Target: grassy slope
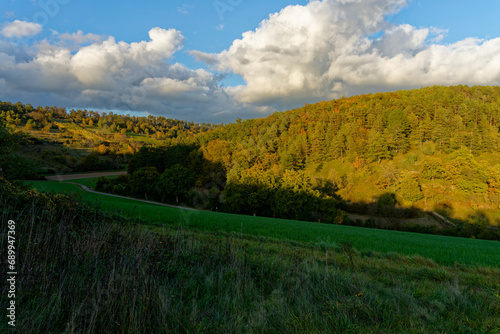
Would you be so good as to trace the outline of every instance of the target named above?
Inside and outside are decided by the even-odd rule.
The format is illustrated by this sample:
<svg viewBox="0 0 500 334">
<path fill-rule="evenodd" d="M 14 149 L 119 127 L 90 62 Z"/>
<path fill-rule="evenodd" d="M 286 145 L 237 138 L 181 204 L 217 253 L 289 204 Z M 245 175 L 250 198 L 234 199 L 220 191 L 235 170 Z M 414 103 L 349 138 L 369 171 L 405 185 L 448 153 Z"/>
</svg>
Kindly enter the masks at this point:
<svg viewBox="0 0 500 334">
<path fill-rule="evenodd" d="M 81 184 L 86 186 L 91 189 L 95 188 L 96 186 L 97 178 L 83 178 L 79 179 L 74 179 L 67 182 L 69 182 Z M 108 176 L 105 176 L 109 179 L 113 179 L 118 177 L 118 175 L 112 175 Z"/>
<path fill-rule="evenodd" d="M 361 251 L 373 251 L 385 253 L 394 252 L 409 256 L 418 255 L 432 259 L 438 263 L 448 265 L 452 265 L 456 262 L 469 265 L 478 265 L 500 267 L 500 243 L 492 241 L 477 240 L 391 231 L 321 224 L 310 222 L 295 221 L 200 211 L 184 210 L 140 202 L 129 199 L 116 198 L 104 195 L 83 192 L 78 186 L 69 184 L 53 182 L 33 182 L 34 186 L 40 190 L 80 194 L 84 200 L 94 203 L 99 203 L 101 208 L 118 212 L 128 217 L 136 218 L 153 223 L 176 225 L 212 231 L 220 231 L 235 232 L 278 239 L 328 245 L 337 244 L 347 241 L 352 243 L 355 248 Z"/>
<path fill-rule="evenodd" d="M 18 278 L 19 289 L 16 298 L 17 331 L 21 333 L 68 333 L 77 332 L 100 333 L 394 333 L 495 333 L 500 327 L 500 269 L 474 268 L 464 266 L 444 267 L 419 257 L 411 259 L 393 254 L 383 256 L 368 252 L 360 254 L 347 247 L 317 247 L 306 244 L 244 236 L 238 233 L 199 232 L 170 225 L 157 226 L 145 225 L 132 226 L 129 221 L 84 209 L 73 201 L 53 205 L 26 198 L 17 202 L 0 191 L 0 220 L 14 219 L 21 249 Z M 7 295 L 7 284 L 2 286 L 2 297 Z M 1 321 L 0 330 L 6 329 L 6 321 Z M 0 241 L 5 244 L 5 233 L 1 232 Z M 5 308 L 1 308 L 0 317 L 5 318 Z M 59 189 L 68 185 L 58 184 Z"/>
</svg>

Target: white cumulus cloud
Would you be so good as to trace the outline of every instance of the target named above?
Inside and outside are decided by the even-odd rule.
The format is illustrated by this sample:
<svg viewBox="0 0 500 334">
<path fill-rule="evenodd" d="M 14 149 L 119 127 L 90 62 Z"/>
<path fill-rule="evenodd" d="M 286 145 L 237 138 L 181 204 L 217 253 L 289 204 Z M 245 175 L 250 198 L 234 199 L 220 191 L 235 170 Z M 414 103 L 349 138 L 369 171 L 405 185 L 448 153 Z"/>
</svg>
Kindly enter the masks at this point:
<svg viewBox="0 0 500 334">
<path fill-rule="evenodd" d="M 42 94 L 51 95 L 51 105 L 57 104 L 111 110 L 115 109 L 137 111 L 146 111 L 171 117 L 209 121 L 212 115 L 232 104 L 231 100 L 219 86 L 218 79 L 211 73 L 203 69 L 193 70 L 177 63 L 171 64 L 167 62 L 181 49 L 184 38 L 180 32 L 174 29 L 153 28 L 149 32 L 150 40 L 131 43 L 117 41 L 112 37 L 104 37 L 78 32 L 74 34 L 54 34 L 55 41 L 42 40 L 30 53 L 21 53 L 23 58 L 17 55 L 18 48 L 13 49 L 0 43 L 0 79 L 5 80 L 5 84 L 12 95 L 33 97 Z M 81 43 L 90 45 L 77 45 Z"/>
<path fill-rule="evenodd" d="M 60 34 L 56 32 L 40 42 L 28 44 L 11 38 L 35 35 L 41 31 L 41 27 L 29 22 L 15 21 L 1 27 L 0 50 L 0 99 L 44 101 L 51 105 L 74 106 L 97 109 L 143 111 L 189 120 L 217 122 L 257 116 L 302 105 L 347 95 L 412 88 L 437 84 L 448 85 L 465 84 L 500 85 L 500 38 L 477 39 L 469 38 L 450 44 L 441 43 L 447 31 L 431 27 L 416 27 L 406 24 L 391 24 L 387 19 L 408 4 L 406 0 L 313 0 L 304 5 L 288 6 L 271 15 L 253 30 L 245 32 L 226 49 L 216 53 L 206 53 L 201 50 L 191 50 L 190 54 L 196 59 L 205 62 L 212 71 L 189 68 L 172 60 L 183 46 L 184 37 L 180 31 L 173 29 L 154 28 L 149 31 L 149 39 L 133 43 L 118 41 L 113 36 L 100 36 L 81 32 Z M 221 77 L 232 73 L 242 77 L 244 84 L 225 88 L 221 86 Z"/>
<path fill-rule="evenodd" d="M 1 31 L 2 35 L 8 38 L 19 37 L 17 38 L 31 36 L 39 34 L 42 30 L 42 26 L 37 23 L 15 20 L 15 21 L 8 23 L 4 25 Z"/>
<path fill-rule="evenodd" d="M 500 39 L 483 40 L 469 39 L 449 45 L 439 44 L 447 32 L 432 27 L 418 28 L 405 24 L 394 26 L 387 21 L 387 17 L 394 14 L 407 4 L 405 0 L 324 0 L 310 2 L 304 6 L 289 6 L 270 16 L 254 30 L 243 33 L 242 38 L 235 40 L 229 48 L 217 54 L 208 54 L 197 51 L 190 52 L 196 59 L 204 61 L 219 70 L 236 73 L 242 77 L 246 84 L 229 88 L 228 92 L 240 102 L 256 105 L 279 106 L 336 98 L 343 95 L 417 87 L 436 84 L 500 84 Z"/>
<path fill-rule="evenodd" d="M 230 90 L 239 101 L 244 102 L 267 104 L 280 100 L 287 101 L 311 99 L 330 96 L 333 89 L 337 89 L 340 79 L 329 77 L 334 60 L 347 54 L 365 52 L 371 47 L 367 36 L 381 30 L 384 26 L 386 16 L 405 4 L 405 0 L 377 0 L 355 1 L 312 1 L 305 6 L 289 6 L 277 13 L 273 14 L 254 31 L 245 32 L 240 40 L 235 40 L 229 49 L 215 55 L 193 54 L 199 59 L 217 61 L 217 69 L 230 71 L 241 76 L 247 84 L 235 87 Z"/>
<path fill-rule="evenodd" d="M 55 36 L 56 34 L 60 41 L 72 45 L 83 45 L 89 43 L 95 43 L 100 42 L 103 40 L 103 36 L 94 34 L 84 34 L 83 31 L 79 30 L 78 29 L 77 33 L 71 33 L 73 34 L 68 33 L 58 34 L 57 32 L 53 32 Z"/>
</svg>

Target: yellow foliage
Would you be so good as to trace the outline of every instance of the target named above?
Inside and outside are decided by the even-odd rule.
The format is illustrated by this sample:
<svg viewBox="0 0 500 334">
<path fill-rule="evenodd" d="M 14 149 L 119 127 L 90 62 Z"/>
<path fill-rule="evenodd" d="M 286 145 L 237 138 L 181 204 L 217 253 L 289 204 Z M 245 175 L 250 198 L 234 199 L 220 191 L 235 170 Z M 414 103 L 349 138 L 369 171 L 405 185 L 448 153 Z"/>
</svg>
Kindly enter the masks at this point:
<svg viewBox="0 0 500 334">
<path fill-rule="evenodd" d="M 108 153 L 109 151 L 109 150 L 108 146 L 107 146 L 103 144 L 102 144 L 98 146 L 97 151 L 100 153 L 98 154 L 104 155 Z"/>
</svg>

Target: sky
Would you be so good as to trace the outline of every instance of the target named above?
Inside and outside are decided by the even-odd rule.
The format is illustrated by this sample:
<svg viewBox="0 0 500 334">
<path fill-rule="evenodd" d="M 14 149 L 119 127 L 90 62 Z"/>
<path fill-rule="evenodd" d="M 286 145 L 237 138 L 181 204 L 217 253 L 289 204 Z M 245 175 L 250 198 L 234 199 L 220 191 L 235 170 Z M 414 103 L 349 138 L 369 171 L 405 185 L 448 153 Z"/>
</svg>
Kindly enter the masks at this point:
<svg viewBox="0 0 500 334">
<path fill-rule="evenodd" d="M 497 17 L 500 12 L 500 0 L 469 1 L 395 0 L 333 0 L 311 1 L 259 0 L 182 0 L 158 1 L 106 0 L 2 0 L 0 11 L 0 100 L 70 108 L 140 114 L 145 113 L 196 122 L 225 123 L 238 119 L 264 117 L 276 111 L 282 111 L 321 101 L 360 94 L 392 91 L 432 85 L 500 85 L 500 27 Z"/>
</svg>

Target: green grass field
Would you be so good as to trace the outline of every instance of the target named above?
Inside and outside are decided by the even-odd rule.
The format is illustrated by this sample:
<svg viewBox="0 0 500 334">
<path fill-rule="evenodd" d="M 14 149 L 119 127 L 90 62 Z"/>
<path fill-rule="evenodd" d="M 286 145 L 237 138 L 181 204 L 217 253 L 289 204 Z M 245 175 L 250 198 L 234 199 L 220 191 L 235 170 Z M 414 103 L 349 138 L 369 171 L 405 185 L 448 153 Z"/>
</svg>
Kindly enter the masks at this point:
<svg viewBox="0 0 500 334">
<path fill-rule="evenodd" d="M 54 182 L 30 182 L 37 190 L 79 194 L 85 201 L 99 205 L 102 209 L 112 211 L 131 218 L 135 218 L 155 224 L 165 224 L 188 227 L 208 231 L 219 231 L 232 232 L 283 240 L 304 242 L 332 247 L 344 242 L 350 242 L 358 251 L 373 251 L 383 253 L 397 253 L 408 256 L 418 255 L 433 260 L 438 263 L 446 265 L 463 264 L 473 266 L 483 266 L 500 267 L 500 243 L 495 241 L 478 240 L 411 233 L 322 224 L 318 223 L 277 219 L 182 209 L 173 208 L 121 198 L 85 192 L 76 185 Z"/>
<path fill-rule="evenodd" d="M 80 179 L 69 180 L 65 182 L 76 183 L 81 184 L 86 186 L 91 189 L 94 189 L 96 186 L 97 178 L 82 178 Z M 109 176 L 105 176 L 110 179 L 114 179 L 118 177 L 118 175 L 113 175 Z"/>
<path fill-rule="evenodd" d="M 264 218 L 182 210 L 132 200 L 83 192 L 70 183 L 34 182 L 39 189 L 79 194 L 83 199 L 100 203 L 101 208 L 117 208 L 124 216 L 109 214 L 103 210 L 80 205 L 78 198 L 56 197 L 20 189 L 0 178 L 0 220 L 14 222 L 22 256 L 17 277 L 16 306 L 16 331 L 27 333 L 309 333 L 497 333 L 500 326 L 500 270 L 490 257 L 497 244 L 481 241 L 449 238 Z M 437 245 L 463 259 L 456 261 L 470 264 L 445 266 Z M 477 259 L 462 257 L 475 248 Z M 0 332 L 7 332 L 9 327 L 6 321 L 0 323 Z M 7 244 L 7 233 L 0 233 L 0 242 Z M 395 249 L 407 243 L 407 252 Z M 7 295 L 9 285 L 5 284 L 1 294 Z M 343 241 L 352 241 L 359 252 Z M 400 255 L 421 253 L 425 257 Z M 0 315 L 6 319 L 6 308 Z M 299 227 L 301 243 L 297 243 Z"/>
</svg>

